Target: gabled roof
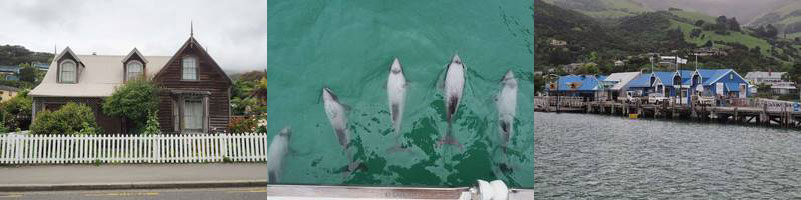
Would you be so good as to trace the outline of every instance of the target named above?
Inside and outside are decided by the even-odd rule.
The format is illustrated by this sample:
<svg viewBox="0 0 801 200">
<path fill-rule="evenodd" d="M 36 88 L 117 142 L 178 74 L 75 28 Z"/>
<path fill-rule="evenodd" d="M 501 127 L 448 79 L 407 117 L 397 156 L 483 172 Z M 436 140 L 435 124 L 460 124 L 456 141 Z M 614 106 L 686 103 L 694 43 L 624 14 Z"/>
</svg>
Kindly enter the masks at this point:
<svg viewBox="0 0 801 200">
<path fill-rule="evenodd" d="M 634 79 L 629 83 L 629 87 L 633 87 L 642 88 L 652 87 L 652 86 L 650 82 L 651 77 L 652 77 L 650 73 L 647 73 L 640 75 L 638 78 Z"/>
<path fill-rule="evenodd" d="M 144 63 L 148 63 L 148 61 L 145 56 L 143 56 L 134 46 L 134 49 L 126 56 L 120 61 L 123 62 L 124 62 L 128 60 L 134 55 L 136 55 L 141 58 Z"/>
<path fill-rule="evenodd" d="M 68 54 L 72 55 L 76 60 L 77 63 L 82 63 L 82 60 L 71 50 L 69 46 L 67 46 L 58 56 L 54 57 L 54 59 L 52 60 L 56 61 L 58 60 L 65 55 Z"/>
<path fill-rule="evenodd" d="M 609 81 L 616 82 L 616 84 L 610 89 L 613 90 L 620 90 L 627 86 L 631 80 L 637 79 L 640 74 L 640 72 L 626 72 L 624 73 L 614 73 L 608 76 L 604 81 Z"/>
<path fill-rule="evenodd" d="M 755 79 L 759 78 L 766 79 L 781 79 L 783 75 L 787 73 L 788 72 L 768 72 L 760 71 L 756 71 L 754 72 L 748 72 L 745 77 L 747 79 Z"/>
<path fill-rule="evenodd" d="M 50 67 L 47 71 L 41 83 L 29 93 L 32 96 L 78 97 L 104 97 L 109 96 L 113 93 L 114 88 L 124 83 L 124 69 L 122 61 L 126 56 L 120 55 L 78 55 L 72 54 L 81 62 L 85 69 L 78 74 L 78 82 L 73 84 L 63 84 L 57 82 L 57 67 Z M 170 57 L 166 56 L 144 56 L 151 62 L 147 64 L 146 76 L 151 77 L 157 72 L 160 71 Z M 57 59 L 54 59 L 50 66 L 56 66 Z M 71 50 L 65 49 L 62 54 Z"/>
<path fill-rule="evenodd" d="M 676 74 L 676 72 L 668 71 L 660 71 L 656 72 L 653 72 L 653 75 L 656 76 L 658 81 L 661 81 L 661 84 L 665 86 L 673 86 L 673 81 L 674 77 Z"/>
<path fill-rule="evenodd" d="M 595 76 L 591 75 L 568 75 L 566 76 L 561 76 L 558 81 L 558 91 L 596 91 L 602 89 L 599 79 Z M 571 89 L 568 84 L 571 83 L 580 83 L 579 87 L 575 89 Z"/>
<path fill-rule="evenodd" d="M 710 85 L 725 77 L 727 75 L 731 73 L 735 75 L 740 79 L 744 81 L 747 81 L 735 71 L 732 69 L 699 69 L 698 72 L 703 78 L 702 77 L 703 83 L 703 85 Z"/>
<path fill-rule="evenodd" d="M 178 55 L 181 55 L 188 48 L 192 47 L 196 49 L 200 52 L 201 56 L 208 58 L 211 62 L 213 66 L 212 67 L 221 74 L 224 78 L 229 84 L 233 84 L 233 82 L 210 55 L 206 51 L 194 38 L 195 37 L 190 36 L 190 37 L 182 46 L 171 58 L 167 63 L 171 63 L 179 59 Z M 155 75 L 153 79 L 159 78 L 163 72 L 160 72 Z"/>
</svg>

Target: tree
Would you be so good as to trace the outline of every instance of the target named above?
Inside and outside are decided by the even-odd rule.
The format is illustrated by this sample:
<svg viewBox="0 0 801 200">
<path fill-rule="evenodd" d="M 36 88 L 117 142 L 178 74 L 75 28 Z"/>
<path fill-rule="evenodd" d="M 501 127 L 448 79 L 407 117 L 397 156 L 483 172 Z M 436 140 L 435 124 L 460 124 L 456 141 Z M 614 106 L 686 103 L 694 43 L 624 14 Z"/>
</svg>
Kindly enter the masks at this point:
<svg viewBox="0 0 801 200">
<path fill-rule="evenodd" d="M 710 40 L 709 40 L 705 43 L 704 47 L 713 47 L 714 43 Z"/>
<path fill-rule="evenodd" d="M 31 126 L 31 132 L 34 134 L 42 134 L 47 135 L 64 134 L 70 135 L 79 134 L 94 134 L 100 132 L 93 113 L 91 108 L 83 104 L 78 104 L 71 102 L 63 106 L 58 110 L 52 112 L 47 110 L 37 113 L 37 118 Z"/>
<path fill-rule="evenodd" d="M 103 104 L 103 111 L 106 115 L 125 118 L 133 122 L 136 126 L 137 130 L 142 130 L 143 127 L 148 119 L 148 115 L 152 112 L 156 111 L 158 105 L 157 94 L 158 90 L 152 82 L 145 80 L 134 80 L 128 82 L 120 87 L 115 89 L 114 93 L 110 96 L 105 98 Z"/>
<path fill-rule="evenodd" d="M 770 38 L 774 38 L 778 36 L 778 31 L 772 24 L 768 24 L 765 29 L 765 36 Z"/>
<path fill-rule="evenodd" d="M 35 83 L 36 81 L 37 76 L 36 72 L 37 70 L 29 64 L 21 64 L 20 66 L 21 68 L 19 74 L 19 80 L 31 83 Z"/>
<path fill-rule="evenodd" d="M 690 37 L 693 38 L 699 37 L 701 35 L 702 31 L 701 29 L 693 29 L 691 32 Z"/>
<path fill-rule="evenodd" d="M 3 123 L 7 128 L 11 130 L 15 130 L 18 128 L 22 130 L 27 130 L 31 122 L 30 120 L 32 109 L 32 98 L 26 94 L 30 91 L 24 90 L 20 92 L 19 91 L 18 95 L 11 99 L 0 104 L 0 108 L 2 113 Z"/>
<path fill-rule="evenodd" d="M 740 25 L 736 18 L 733 18 L 728 21 L 729 26 L 729 30 L 739 32 L 741 31 Z"/>
<path fill-rule="evenodd" d="M 695 26 L 702 27 L 703 27 L 703 26 L 705 23 L 705 21 L 703 20 L 698 20 L 695 22 Z"/>
</svg>

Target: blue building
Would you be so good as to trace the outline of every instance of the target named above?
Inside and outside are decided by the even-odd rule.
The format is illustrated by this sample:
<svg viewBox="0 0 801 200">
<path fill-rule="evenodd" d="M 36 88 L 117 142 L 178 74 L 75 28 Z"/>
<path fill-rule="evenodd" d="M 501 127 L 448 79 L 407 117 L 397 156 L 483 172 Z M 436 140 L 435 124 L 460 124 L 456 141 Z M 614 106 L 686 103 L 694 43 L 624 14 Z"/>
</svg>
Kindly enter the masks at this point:
<svg viewBox="0 0 801 200">
<path fill-rule="evenodd" d="M 638 94 L 645 96 L 652 93 L 660 93 L 667 97 L 671 97 L 680 96 L 689 100 L 690 96 L 695 95 L 710 97 L 744 98 L 751 95 L 749 89 L 749 84 L 745 79 L 732 69 L 699 69 L 693 70 L 665 71 L 661 72 L 645 73 L 631 81 L 629 85 L 628 91 L 634 91 Z"/>
<path fill-rule="evenodd" d="M 587 100 L 594 100 L 603 96 L 604 94 L 603 86 L 600 80 L 606 79 L 604 76 L 586 75 L 568 75 L 566 76 L 561 76 L 556 83 L 550 83 L 546 88 L 546 92 L 553 96 L 563 96 L 584 97 L 589 99 Z"/>
<path fill-rule="evenodd" d="M 702 96 L 711 96 L 735 98 L 744 98 L 751 95 L 749 89 L 749 82 L 732 69 L 698 69 L 693 76 L 693 81 L 692 88 L 695 88 L 696 93 Z"/>
</svg>

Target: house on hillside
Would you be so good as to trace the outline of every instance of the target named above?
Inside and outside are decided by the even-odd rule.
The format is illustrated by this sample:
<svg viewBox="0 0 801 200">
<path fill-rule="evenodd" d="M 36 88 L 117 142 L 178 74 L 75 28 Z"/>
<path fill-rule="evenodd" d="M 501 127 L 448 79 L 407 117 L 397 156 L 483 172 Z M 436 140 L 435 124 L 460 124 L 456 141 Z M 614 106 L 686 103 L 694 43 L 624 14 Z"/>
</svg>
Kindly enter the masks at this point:
<svg viewBox="0 0 801 200">
<path fill-rule="evenodd" d="M 116 88 L 131 80 L 144 77 L 151 80 L 160 88 L 158 114 L 159 122 L 163 132 L 184 134 L 189 133 L 208 133 L 225 131 L 230 117 L 230 93 L 232 82 L 219 66 L 194 37 L 190 36 L 173 56 L 146 56 L 135 48 L 126 55 L 84 55 L 76 54 L 68 47 L 55 57 L 41 83 L 29 93 L 33 100 L 32 117 L 36 119 L 36 113 L 46 110 L 56 110 L 69 102 L 83 103 L 91 107 L 98 125 L 107 133 L 127 133 L 134 123 L 102 113 L 102 103 L 104 98 L 110 96 Z"/>
<path fill-rule="evenodd" d="M 0 85 L 0 102 L 5 102 L 17 96 L 19 89 L 15 87 Z"/>
<path fill-rule="evenodd" d="M 758 71 L 747 73 L 745 77 L 752 85 L 757 85 L 764 84 L 772 86 L 770 91 L 755 91 L 761 93 L 765 93 L 782 95 L 793 94 L 797 94 L 798 90 L 795 83 L 790 81 L 783 80 L 782 77 L 788 72 L 766 72 Z"/>
</svg>

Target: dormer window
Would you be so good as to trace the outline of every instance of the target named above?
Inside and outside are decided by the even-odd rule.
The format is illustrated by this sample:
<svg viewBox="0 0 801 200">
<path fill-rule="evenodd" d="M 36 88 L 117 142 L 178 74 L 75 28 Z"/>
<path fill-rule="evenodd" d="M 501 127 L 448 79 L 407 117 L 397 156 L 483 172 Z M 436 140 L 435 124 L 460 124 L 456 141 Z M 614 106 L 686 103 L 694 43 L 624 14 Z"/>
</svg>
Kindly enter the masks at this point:
<svg viewBox="0 0 801 200">
<path fill-rule="evenodd" d="M 76 83 L 76 78 L 77 66 L 75 62 L 71 60 L 64 60 L 66 61 L 62 61 L 59 74 L 60 74 L 60 79 L 62 83 Z"/>
<path fill-rule="evenodd" d="M 197 61 L 195 57 L 189 56 L 187 56 L 182 59 L 182 80 L 197 80 Z"/>
<path fill-rule="evenodd" d="M 141 62 L 137 61 L 130 61 L 126 66 L 126 80 L 134 80 L 142 77 L 143 75 L 143 65 Z"/>
</svg>

